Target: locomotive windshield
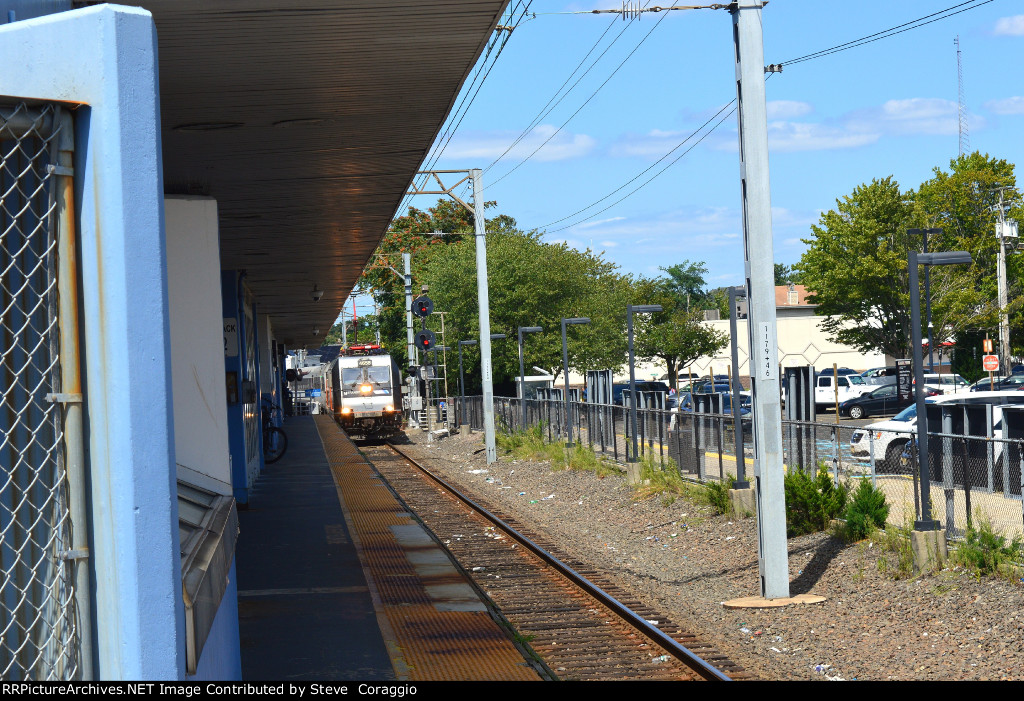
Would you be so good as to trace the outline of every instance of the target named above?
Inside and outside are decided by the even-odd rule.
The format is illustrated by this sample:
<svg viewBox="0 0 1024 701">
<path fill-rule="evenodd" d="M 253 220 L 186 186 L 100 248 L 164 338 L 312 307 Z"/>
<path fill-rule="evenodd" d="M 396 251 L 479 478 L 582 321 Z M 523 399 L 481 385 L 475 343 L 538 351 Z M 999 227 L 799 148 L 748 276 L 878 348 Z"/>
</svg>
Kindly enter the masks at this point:
<svg viewBox="0 0 1024 701">
<path fill-rule="evenodd" d="M 365 385 L 371 385 L 373 395 L 389 395 L 391 379 L 390 367 L 385 366 L 372 366 L 368 367 L 352 367 L 342 368 L 342 375 L 341 379 L 344 396 L 359 396 L 363 394 L 361 387 Z"/>
</svg>

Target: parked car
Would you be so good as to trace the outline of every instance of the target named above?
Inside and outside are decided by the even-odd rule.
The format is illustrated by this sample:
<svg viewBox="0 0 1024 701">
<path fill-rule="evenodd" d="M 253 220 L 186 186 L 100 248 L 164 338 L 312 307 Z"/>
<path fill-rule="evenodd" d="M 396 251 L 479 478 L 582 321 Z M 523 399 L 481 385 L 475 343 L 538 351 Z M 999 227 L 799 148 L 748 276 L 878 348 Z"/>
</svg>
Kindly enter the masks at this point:
<svg viewBox="0 0 1024 701">
<path fill-rule="evenodd" d="M 893 384 L 878 386 L 866 393 L 841 403 L 839 407 L 840 416 L 848 416 L 853 419 L 858 419 L 880 415 L 897 413 L 915 402 L 913 395 L 908 399 L 900 400 L 897 385 Z M 934 396 L 942 394 L 939 390 L 925 385 L 929 396 Z"/>
<path fill-rule="evenodd" d="M 856 457 L 867 457 L 873 453 L 876 463 L 876 471 L 883 473 L 910 474 L 909 458 L 905 454 L 908 443 L 916 437 L 917 407 L 914 403 L 889 420 L 875 422 L 853 432 L 851 436 L 851 454 Z M 993 437 L 1002 438 L 1002 406 L 1024 404 L 1024 398 L 1014 390 L 1003 391 L 981 392 L 974 395 L 939 395 L 926 399 L 926 403 L 966 402 L 970 404 L 988 404 L 993 406 Z M 994 458 L 997 462 L 1001 458 L 1002 441 L 993 441 L 995 452 Z"/>
<path fill-rule="evenodd" d="M 996 376 L 991 379 L 985 377 L 966 388 L 969 392 L 979 392 L 1009 390 L 1024 391 L 1024 374 L 1016 374 L 1007 376 Z"/>
<path fill-rule="evenodd" d="M 897 368 L 894 366 L 887 366 L 883 367 L 873 368 L 860 373 L 866 384 L 873 385 L 878 385 L 895 384 L 897 380 Z"/>
<path fill-rule="evenodd" d="M 658 391 L 668 395 L 670 391 L 669 387 L 666 383 L 657 381 L 636 381 L 635 384 L 637 392 L 644 391 Z M 629 383 L 621 383 L 613 385 L 612 403 L 616 405 L 623 406 L 623 391 L 628 391 L 630 387 Z M 666 407 L 668 403 L 666 400 Z"/>
<path fill-rule="evenodd" d="M 923 375 L 925 385 L 938 391 L 943 394 L 951 394 L 968 390 L 969 383 L 960 375 L 948 373 L 944 374 L 931 374 L 927 373 Z"/>
</svg>

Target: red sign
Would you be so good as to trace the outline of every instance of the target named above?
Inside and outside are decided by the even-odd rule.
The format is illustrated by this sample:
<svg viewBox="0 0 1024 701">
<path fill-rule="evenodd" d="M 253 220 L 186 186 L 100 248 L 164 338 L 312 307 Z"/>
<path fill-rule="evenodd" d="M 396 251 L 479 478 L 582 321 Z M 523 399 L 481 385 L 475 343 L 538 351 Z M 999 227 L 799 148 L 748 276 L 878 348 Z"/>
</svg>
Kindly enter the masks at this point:
<svg viewBox="0 0 1024 701">
<path fill-rule="evenodd" d="M 984 355 L 983 358 L 983 369 L 990 372 L 999 370 L 999 360 L 998 356 L 994 355 Z"/>
</svg>

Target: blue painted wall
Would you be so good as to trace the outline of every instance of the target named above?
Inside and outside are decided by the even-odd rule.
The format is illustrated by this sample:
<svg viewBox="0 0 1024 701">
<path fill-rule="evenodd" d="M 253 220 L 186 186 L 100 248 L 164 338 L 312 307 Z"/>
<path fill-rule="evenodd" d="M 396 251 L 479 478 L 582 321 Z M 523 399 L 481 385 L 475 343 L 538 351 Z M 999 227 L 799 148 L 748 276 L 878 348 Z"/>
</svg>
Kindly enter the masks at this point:
<svg viewBox="0 0 1024 701">
<path fill-rule="evenodd" d="M 76 112 L 74 171 L 80 251 L 80 283 L 92 532 L 90 569 L 94 577 L 97 677 L 105 679 L 180 679 L 185 676 L 184 607 L 182 599 L 171 395 L 156 32 L 151 14 L 138 8 L 102 5 L 0 25 L 0 95 L 83 104 Z"/>
<path fill-rule="evenodd" d="M 232 561 L 229 576 L 228 585 L 201 654 L 195 676 L 187 676 L 187 681 L 232 681 L 241 680 L 240 642 L 238 616 L 236 564 Z"/>
</svg>

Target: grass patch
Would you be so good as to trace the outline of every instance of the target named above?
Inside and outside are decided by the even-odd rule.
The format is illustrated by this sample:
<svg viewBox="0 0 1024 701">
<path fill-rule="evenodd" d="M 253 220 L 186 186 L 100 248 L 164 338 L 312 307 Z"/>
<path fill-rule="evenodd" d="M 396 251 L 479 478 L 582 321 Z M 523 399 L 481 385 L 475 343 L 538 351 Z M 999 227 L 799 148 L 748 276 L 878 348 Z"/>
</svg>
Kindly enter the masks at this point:
<svg viewBox="0 0 1024 701">
<path fill-rule="evenodd" d="M 509 431 L 498 433 L 496 437 L 497 446 L 504 454 L 516 459 L 550 463 L 551 469 L 557 471 L 566 469 L 593 472 L 600 478 L 615 474 L 619 474 L 623 471 L 612 463 L 598 456 L 589 447 L 577 442 L 572 448 L 568 448 L 564 442 L 558 441 L 552 442 L 546 441 L 544 424 L 537 424 L 524 431 Z"/>
<path fill-rule="evenodd" d="M 1009 540 L 994 528 L 990 520 L 979 511 L 974 518 L 976 524 L 967 529 L 964 541 L 952 553 L 950 559 L 957 564 L 964 566 L 967 571 L 977 577 L 992 576 L 1010 579 L 1020 577 L 1024 566 L 1024 539 L 1018 534 Z"/>
<path fill-rule="evenodd" d="M 877 566 L 880 573 L 897 580 L 908 579 L 912 577 L 914 572 L 913 554 L 908 533 L 910 528 L 901 528 L 890 526 L 876 530 L 869 537 L 878 544 L 881 554 L 877 562 Z"/>
<path fill-rule="evenodd" d="M 725 482 L 711 481 L 706 482 L 703 486 L 703 502 L 709 505 L 720 515 L 728 515 L 731 511 L 731 504 L 729 498 L 729 490 L 733 489 L 736 481 L 736 477 L 730 475 Z"/>
</svg>

